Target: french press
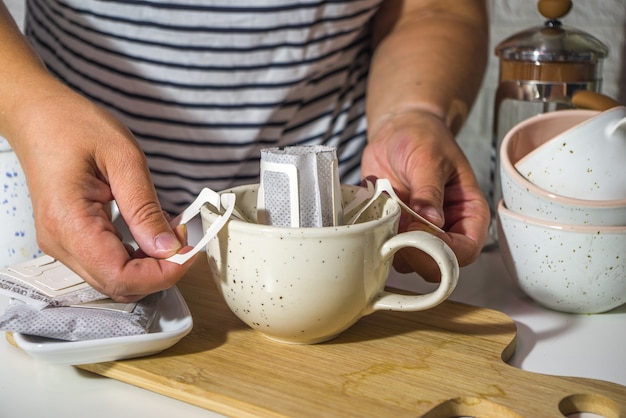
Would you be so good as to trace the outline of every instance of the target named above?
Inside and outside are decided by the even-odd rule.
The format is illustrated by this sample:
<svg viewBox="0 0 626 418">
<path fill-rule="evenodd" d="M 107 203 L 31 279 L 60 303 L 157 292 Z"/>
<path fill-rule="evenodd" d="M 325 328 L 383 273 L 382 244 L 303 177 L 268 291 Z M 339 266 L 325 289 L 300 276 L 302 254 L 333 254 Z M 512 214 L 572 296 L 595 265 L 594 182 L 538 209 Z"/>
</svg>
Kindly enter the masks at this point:
<svg viewBox="0 0 626 418">
<path fill-rule="evenodd" d="M 498 151 L 503 138 L 512 127 L 529 117 L 548 112 L 577 107 L 575 99 L 579 96 L 585 100 L 583 92 L 594 94 L 600 92 L 602 83 L 602 63 L 608 52 L 608 48 L 599 40 L 585 32 L 564 26 L 560 19 L 570 11 L 573 2 L 566 0 L 542 0 L 538 2 L 538 10 L 547 19 L 544 25 L 527 29 L 515 34 L 504 40 L 496 46 L 495 52 L 499 59 L 499 83 L 496 91 L 491 156 L 491 186 L 490 195 L 492 214 L 501 196 L 499 173 Z M 495 230 L 491 234 L 495 239 Z"/>
</svg>

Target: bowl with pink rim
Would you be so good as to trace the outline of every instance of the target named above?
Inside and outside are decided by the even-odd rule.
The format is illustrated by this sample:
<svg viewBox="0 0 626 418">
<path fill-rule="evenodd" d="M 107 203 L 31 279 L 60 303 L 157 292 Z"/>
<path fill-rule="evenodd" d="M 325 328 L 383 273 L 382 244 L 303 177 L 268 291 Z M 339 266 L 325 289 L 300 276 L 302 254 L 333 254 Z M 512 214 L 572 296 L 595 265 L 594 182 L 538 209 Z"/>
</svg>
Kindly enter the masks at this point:
<svg viewBox="0 0 626 418">
<path fill-rule="evenodd" d="M 626 226 L 626 199 L 600 200 L 568 197 L 542 188 L 528 180 L 514 166 L 527 155 L 553 138 L 568 130 L 597 116 L 600 112 L 585 110 L 562 110 L 531 117 L 513 127 L 503 139 L 500 150 L 500 168 L 502 195 L 508 210 L 536 219 L 570 225 L 609 226 Z"/>
<path fill-rule="evenodd" d="M 521 290 L 532 299 L 541 305 L 550 309 L 568 313 L 589 314 L 606 312 L 626 303 L 626 226 L 583 226 L 567 225 L 536 219 L 511 211 L 501 199 L 497 207 L 499 245 L 505 266 Z"/>
<path fill-rule="evenodd" d="M 537 147 L 516 162 L 515 168 L 532 183 L 550 192 L 573 198 L 582 198 L 588 200 L 613 200 L 626 199 L 626 171 L 623 166 L 626 159 L 626 107 L 618 106 L 602 112 L 568 129 Z"/>
</svg>

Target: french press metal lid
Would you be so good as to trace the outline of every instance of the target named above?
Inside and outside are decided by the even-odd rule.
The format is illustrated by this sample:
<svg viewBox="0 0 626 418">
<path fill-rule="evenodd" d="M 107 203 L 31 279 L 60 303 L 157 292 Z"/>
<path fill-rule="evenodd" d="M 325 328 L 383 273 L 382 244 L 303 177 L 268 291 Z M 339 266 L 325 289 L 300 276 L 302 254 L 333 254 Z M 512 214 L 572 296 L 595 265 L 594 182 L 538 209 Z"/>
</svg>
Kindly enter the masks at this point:
<svg viewBox="0 0 626 418">
<path fill-rule="evenodd" d="M 527 29 L 513 35 L 496 45 L 496 54 L 500 59 L 500 91 L 496 98 L 496 104 L 509 97 L 519 100 L 557 102 L 567 107 L 571 107 L 571 98 L 578 89 L 600 92 L 602 81 L 602 63 L 608 54 L 608 47 L 599 40 L 584 31 L 564 26 L 560 19 L 568 13 L 572 5 L 571 1 L 544 0 L 538 2 L 539 10 L 546 19 L 544 25 Z"/>
</svg>

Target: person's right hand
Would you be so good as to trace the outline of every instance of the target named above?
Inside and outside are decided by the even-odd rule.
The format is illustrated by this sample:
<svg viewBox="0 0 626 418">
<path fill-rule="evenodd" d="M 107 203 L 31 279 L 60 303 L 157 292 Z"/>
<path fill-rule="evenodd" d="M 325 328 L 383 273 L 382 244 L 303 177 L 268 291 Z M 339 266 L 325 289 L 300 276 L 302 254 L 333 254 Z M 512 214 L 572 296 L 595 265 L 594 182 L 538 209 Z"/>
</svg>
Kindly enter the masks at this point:
<svg viewBox="0 0 626 418">
<path fill-rule="evenodd" d="M 168 288 L 176 283 L 186 271 L 191 261 L 182 266 L 163 259 L 182 250 L 184 238 L 172 230 L 158 202 L 144 155 L 130 132 L 111 115 L 50 77 L 44 77 L 25 94 L 21 94 L 13 101 L 10 117 L 6 117 L 3 132 L 13 147 L 26 174 L 34 211 L 38 242 L 43 252 L 63 262 L 96 289 L 118 301 L 135 301 L 148 294 Z M 112 199 L 116 201 L 122 216 L 139 248 L 136 252 L 123 243 L 111 220 L 107 210 Z"/>
<path fill-rule="evenodd" d="M 362 162 L 362 174 L 367 177 L 389 179 L 398 195 L 414 210 L 445 231 L 437 235 L 453 250 L 461 267 L 471 264 L 477 259 L 486 241 L 489 222 L 489 209 L 470 164 L 442 119 L 429 112 L 413 110 L 389 116 L 379 130 L 371 130 L 369 143 L 364 152 Z M 416 272 L 429 281 L 439 281 L 441 271 L 432 258 L 421 251 L 405 248 L 395 253 L 394 268 L 401 273 Z M 427 229 L 424 224 L 405 214 L 400 219 L 399 232 Z"/>
</svg>

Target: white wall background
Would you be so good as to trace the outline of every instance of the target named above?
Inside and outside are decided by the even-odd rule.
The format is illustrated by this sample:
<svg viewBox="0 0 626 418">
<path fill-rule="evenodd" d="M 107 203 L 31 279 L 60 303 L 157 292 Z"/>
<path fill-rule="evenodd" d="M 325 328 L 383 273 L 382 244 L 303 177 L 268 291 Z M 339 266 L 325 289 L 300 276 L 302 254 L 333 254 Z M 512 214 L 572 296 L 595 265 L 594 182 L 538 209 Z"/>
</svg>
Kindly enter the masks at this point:
<svg viewBox="0 0 626 418">
<path fill-rule="evenodd" d="M 488 68 L 481 91 L 467 123 L 459 137 L 459 142 L 469 157 L 485 192 L 488 190 L 489 160 L 493 106 L 493 100 L 498 80 L 498 61 L 494 53 L 495 47 L 499 42 L 513 34 L 527 28 L 542 25 L 544 20 L 537 10 L 537 0 L 489 0 L 491 28 L 490 55 Z M 626 0 L 577 0 L 572 10 L 563 20 L 564 25 L 585 31 L 606 43 L 609 48 L 609 55 L 604 62 L 604 80 L 602 92 L 617 99 L 621 104 L 626 104 Z M 24 0 L 4 0 L 17 21 L 21 26 L 24 10 Z"/>
</svg>

